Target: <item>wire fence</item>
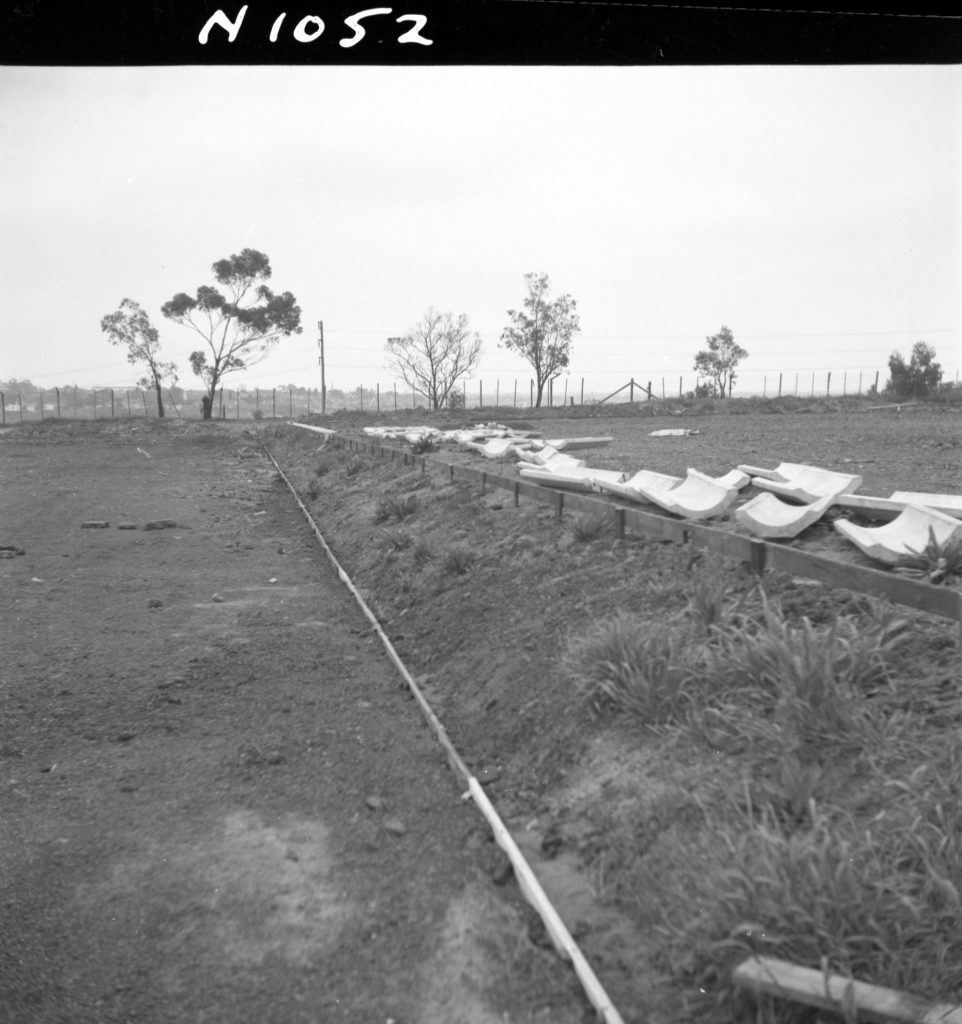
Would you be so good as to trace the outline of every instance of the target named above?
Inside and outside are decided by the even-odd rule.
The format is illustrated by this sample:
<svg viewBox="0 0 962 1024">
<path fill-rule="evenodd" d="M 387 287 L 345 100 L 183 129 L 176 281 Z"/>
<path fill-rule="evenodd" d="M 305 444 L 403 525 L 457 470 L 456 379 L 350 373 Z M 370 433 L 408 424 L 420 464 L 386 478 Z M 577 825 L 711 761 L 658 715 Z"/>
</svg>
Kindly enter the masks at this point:
<svg viewBox="0 0 962 1024">
<path fill-rule="evenodd" d="M 320 387 L 222 388 L 217 391 L 212 411 L 213 418 L 228 419 L 290 418 L 318 413 L 361 412 L 384 414 L 431 410 L 427 396 L 396 380 L 386 384 L 358 385 L 348 390 L 329 386 L 322 395 Z M 160 416 L 156 392 L 139 388 L 81 388 L 76 386 L 46 389 L 4 386 L 0 388 L 0 425 L 54 418 L 101 419 Z M 585 390 L 585 377 L 563 376 L 547 382 L 542 395 L 542 407 L 561 407 L 683 400 L 705 393 L 705 379 L 683 375 L 632 378 L 610 393 Z M 762 375 L 759 389 L 748 392 L 739 380 L 734 397 L 801 398 L 880 396 L 889 379 L 880 370 L 849 371 L 793 371 Z M 463 379 L 447 396 L 443 406 L 448 410 L 526 411 L 534 408 L 537 391 L 534 379 Z M 203 391 L 168 388 L 162 396 L 165 417 L 201 419 Z M 958 388 L 958 370 L 953 385 Z"/>
</svg>

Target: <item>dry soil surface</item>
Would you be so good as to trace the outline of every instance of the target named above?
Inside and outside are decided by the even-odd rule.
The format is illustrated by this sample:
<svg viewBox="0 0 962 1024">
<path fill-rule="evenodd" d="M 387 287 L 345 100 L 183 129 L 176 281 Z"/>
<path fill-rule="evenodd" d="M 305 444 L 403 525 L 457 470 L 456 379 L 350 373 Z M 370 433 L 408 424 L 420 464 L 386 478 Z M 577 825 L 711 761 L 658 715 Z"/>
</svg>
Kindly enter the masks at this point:
<svg viewBox="0 0 962 1024">
<path fill-rule="evenodd" d="M 255 1024 L 307 1022 L 581 1022 L 588 1008 L 570 971 L 546 946 L 477 810 L 464 799 L 433 736 L 249 430 L 218 424 L 56 424 L 0 437 L 0 544 L 24 552 L 0 561 L 3 646 L 0 687 L 0 1017 L 3 1024 Z"/>
</svg>

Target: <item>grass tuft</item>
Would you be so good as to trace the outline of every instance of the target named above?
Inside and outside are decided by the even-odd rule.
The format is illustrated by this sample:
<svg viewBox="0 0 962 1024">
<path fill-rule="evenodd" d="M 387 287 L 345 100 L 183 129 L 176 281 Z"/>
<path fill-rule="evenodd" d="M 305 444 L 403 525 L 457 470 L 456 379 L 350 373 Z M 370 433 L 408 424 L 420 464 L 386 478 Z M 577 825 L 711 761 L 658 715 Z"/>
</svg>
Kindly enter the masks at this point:
<svg viewBox="0 0 962 1024">
<path fill-rule="evenodd" d="M 934 584 L 946 583 L 957 578 L 962 578 L 962 534 L 958 534 L 942 542 L 938 541 L 930 525 L 928 543 L 919 551 L 909 549 L 911 553 L 901 556 L 894 567 L 896 572 Z"/>
<path fill-rule="evenodd" d="M 416 494 L 402 495 L 387 495 L 380 498 L 377 503 L 374 514 L 375 523 L 394 521 L 402 521 L 413 515 L 417 511 L 418 500 Z"/>
<path fill-rule="evenodd" d="M 415 565 L 422 566 L 436 557 L 436 552 L 434 547 L 427 538 L 421 538 L 415 543 L 412 554 Z"/>
<path fill-rule="evenodd" d="M 578 515 L 571 523 L 571 531 L 576 541 L 580 543 L 590 543 L 608 532 L 610 525 L 610 518 L 602 512 L 591 512 Z"/>
<path fill-rule="evenodd" d="M 597 710 L 610 708 L 634 712 L 653 725 L 682 718 L 688 703 L 687 685 L 693 680 L 692 662 L 689 657 L 688 632 L 678 626 L 647 620 L 623 611 L 594 625 L 585 636 L 570 641 L 564 657 L 564 669 L 584 699 Z"/>
<path fill-rule="evenodd" d="M 408 530 L 401 528 L 383 529 L 382 535 L 389 550 L 397 552 L 409 549 L 414 543 L 414 537 Z"/>
<path fill-rule="evenodd" d="M 445 554 L 443 565 L 445 572 L 455 575 L 464 575 L 472 568 L 476 561 L 476 553 L 462 544 L 449 549 Z"/>
<path fill-rule="evenodd" d="M 434 438 L 428 435 L 421 435 L 411 446 L 413 454 L 418 455 L 422 455 L 436 451 L 437 447 Z"/>
</svg>

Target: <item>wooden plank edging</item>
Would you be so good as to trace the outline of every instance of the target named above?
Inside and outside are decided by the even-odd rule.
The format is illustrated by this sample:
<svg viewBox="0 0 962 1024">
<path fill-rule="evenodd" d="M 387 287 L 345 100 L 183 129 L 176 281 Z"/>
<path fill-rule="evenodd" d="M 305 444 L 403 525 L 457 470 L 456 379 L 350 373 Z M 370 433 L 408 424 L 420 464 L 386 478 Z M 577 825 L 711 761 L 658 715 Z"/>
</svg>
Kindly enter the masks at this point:
<svg viewBox="0 0 962 1024">
<path fill-rule="evenodd" d="M 800 966 L 770 957 L 750 957 L 735 968 L 731 977 L 736 986 L 755 993 L 768 995 L 839 1013 L 849 1019 L 865 1020 L 886 1024 L 962 1024 L 962 1006 L 937 1003 L 913 995 Z"/>
</svg>

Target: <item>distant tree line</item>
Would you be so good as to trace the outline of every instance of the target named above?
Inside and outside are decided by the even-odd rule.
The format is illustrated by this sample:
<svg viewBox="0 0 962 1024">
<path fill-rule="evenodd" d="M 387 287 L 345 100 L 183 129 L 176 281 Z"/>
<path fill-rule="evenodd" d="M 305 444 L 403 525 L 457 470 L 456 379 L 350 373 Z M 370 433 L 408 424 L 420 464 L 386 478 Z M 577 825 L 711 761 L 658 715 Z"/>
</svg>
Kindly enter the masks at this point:
<svg viewBox="0 0 962 1024">
<path fill-rule="evenodd" d="M 208 420 L 213 414 L 216 395 L 227 375 L 260 363 L 281 339 L 301 332 L 301 310 L 291 292 L 276 293 L 265 283 L 273 276 L 268 256 L 247 248 L 211 265 L 216 286 L 200 285 L 192 296 L 181 291 L 160 308 L 164 317 L 195 332 L 204 344 L 188 356 L 192 370 L 204 385 L 201 401 L 202 416 Z M 430 409 L 459 407 L 464 398 L 458 384 L 470 377 L 480 364 L 483 340 L 470 328 L 468 316 L 429 308 L 405 334 L 387 339 L 385 366 L 415 394 L 423 395 Z M 502 331 L 498 346 L 522 357 L 533 369 L 533 406 L 541 407 L 547 388 L 569 367 L 573 340 L 581 332 L 576 299 L 565 293 L 552 297 L 549 276 L 543 272 L 524 274 L 526 292 L 520 308 L 507 310 L 508 323 Z M 136 385 L 154 391 L 158 415 L 164 416 L 164 391 L 170 396 L 179 376 L 175 365 L 160 358 L 159 334 L 144 309 L 126 297 L 116 311 L 102 318 L 101 327 L 111 344 L 126 348 L 128 361 L 146 370 Z M 694 397 L 731 398 L 740 365 L 750 356 L 724 324 L 694 356 L 694 368 L 699 376 Z M 914 345 L 908 362 L 898 351 L 889 356 L 889 379 L 883 392 L 896 398 L 923 397 L 938 389 L 943 373 L 933 348 L 921 340 Z M 306 390 L 290 384 L 287 390 L 300 394 Z M 332 399 L 344 394 L 331 388 Z"/>
</svg>

